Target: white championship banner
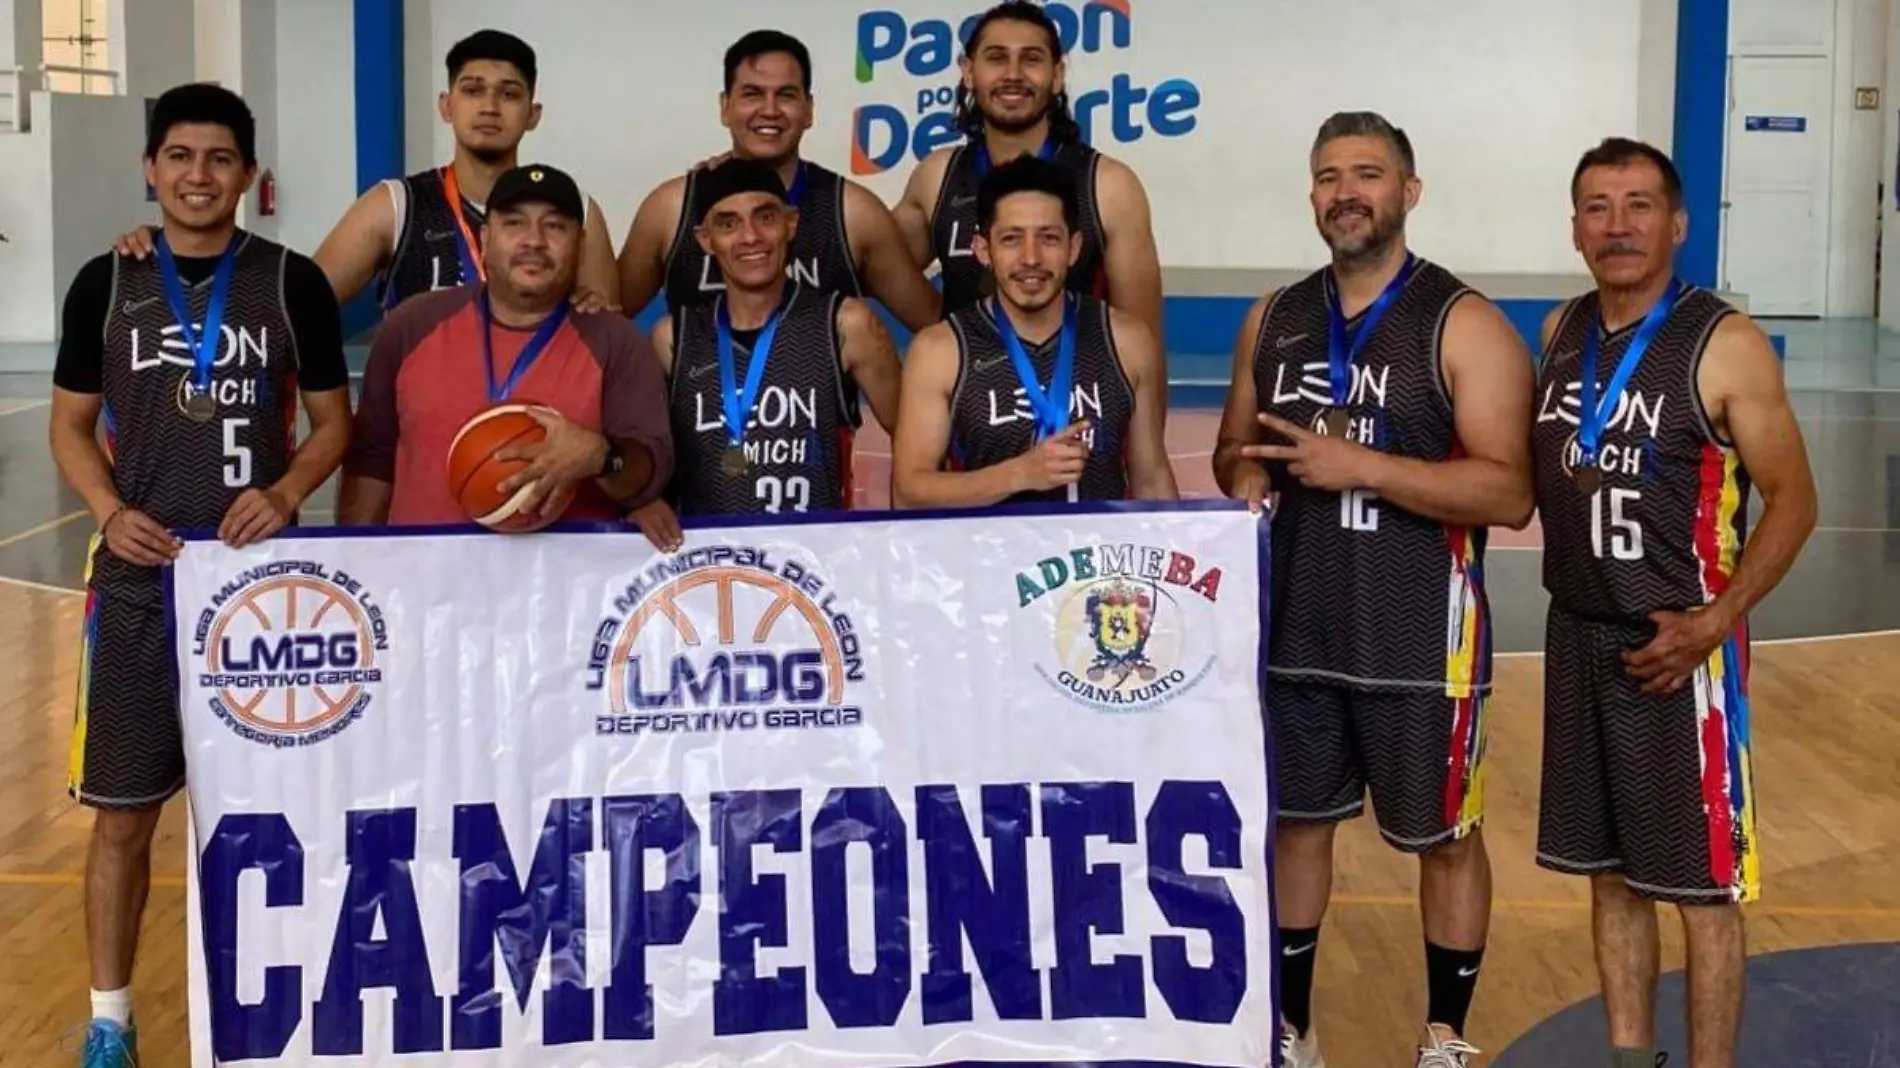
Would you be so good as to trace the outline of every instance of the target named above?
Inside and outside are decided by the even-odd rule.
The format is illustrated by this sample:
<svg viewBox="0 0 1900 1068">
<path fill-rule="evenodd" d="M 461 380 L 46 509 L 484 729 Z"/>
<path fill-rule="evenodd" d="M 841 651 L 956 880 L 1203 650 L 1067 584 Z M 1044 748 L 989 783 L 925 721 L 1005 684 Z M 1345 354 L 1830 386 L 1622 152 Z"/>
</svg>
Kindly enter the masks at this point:
<svg viewBox="0 0 1900 1068">
<path fill-rule="evenodd" d="M 1270 855 L 1271 786 L 1259 687 L 1266 524 L 1224 502 L 999 516 L 863 516 L 817 522 L 695 526 L 671 557 L 627 529 L 506 536 L 460 531 L 297 532 L 243 551 L 191 540 L 171 575 L 194 850 L 189 916 L 192 1064 L 498 1066 L 899 1068 L 978 1062 L 1256 1067 L 1272 1063 L 1277 1016 Z"/>
</svg>

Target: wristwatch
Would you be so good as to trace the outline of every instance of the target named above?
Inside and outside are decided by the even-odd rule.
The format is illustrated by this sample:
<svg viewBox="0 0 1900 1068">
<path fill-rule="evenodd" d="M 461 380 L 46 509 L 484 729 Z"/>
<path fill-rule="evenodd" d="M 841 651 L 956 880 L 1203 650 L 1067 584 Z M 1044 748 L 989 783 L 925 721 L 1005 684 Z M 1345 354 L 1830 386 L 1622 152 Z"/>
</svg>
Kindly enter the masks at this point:
<svg viewBox="0 0 1900 1068">
<path fill-rule="evenodd" d="M 623 471 L 625 462 L 623 458 L 610 442 L 604 456 L 601 469 L 596 478 L 612 478 L 618 475 Z"/>
</svg>

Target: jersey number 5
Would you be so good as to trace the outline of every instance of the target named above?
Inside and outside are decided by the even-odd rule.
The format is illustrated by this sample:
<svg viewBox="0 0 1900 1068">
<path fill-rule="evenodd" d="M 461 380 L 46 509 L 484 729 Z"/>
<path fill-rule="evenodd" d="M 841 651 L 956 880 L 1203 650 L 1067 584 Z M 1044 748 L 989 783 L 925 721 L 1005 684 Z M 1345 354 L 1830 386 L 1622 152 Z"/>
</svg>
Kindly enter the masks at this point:
<svg viewBox="0 0 1900 1068">
<path fill-rule="evenodd" d="M 230 418 L 223 421 L 224 483 L 227 488 L 248 488 L 251 483 L 253 470 L 251 449 L 239 441 L 238 432 L 248 426 L 250 420 L 246 418 Z"/>
<path fill-rule="evenodd" d="M 1605 557 L 1606 510 L 1608 514 L 1609 550 L 1612 558 L 1621 561 L 1641 560 L 1644 555 L 1642 528 L 1636 520 L 1625 515 L 1625 504 L 1633 506 L 1640 500 L 1640 491 L 1605 488 L 1591 495 L 1591 525 L 1593 553 L 1598 560 Z M 1604 504 L 1608 497 L 1607 510 Z"/>
</svg>

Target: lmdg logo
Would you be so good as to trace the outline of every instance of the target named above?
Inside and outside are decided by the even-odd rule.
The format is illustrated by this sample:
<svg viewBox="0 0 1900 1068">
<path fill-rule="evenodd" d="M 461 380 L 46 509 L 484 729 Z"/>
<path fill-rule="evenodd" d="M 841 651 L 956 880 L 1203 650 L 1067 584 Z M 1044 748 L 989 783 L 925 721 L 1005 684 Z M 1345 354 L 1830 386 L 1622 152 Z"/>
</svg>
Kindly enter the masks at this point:
<svg viewBox="0 0 1900 1068">
<path fill-rule="evenodd" d="M 981 13 L 973 13 L 955 27 L 942 19 L 923 19 L 911 24 L 896 10 L 869 10 L 858 17 L 856 37 L 856 79 L 867 85 L 894 65 L 913 78 L 951 77 L 949 83 L 919 88 L 904 104 L 871 102 L 854 110 L 850 166 L 855 175 L 883 173 L 906 159 L 921 160 L 934 150 L 963 139 L 955 125 L 954 110 L 959 74 L 956 62 Z M 1072 106 L 1084 140 L 1096 145 L 1104 132 L 1117 144 L 1139 141 L 1148 130 L 1163 138 L 1185 137 L 1197 128 L 1201 93 L 1194 81 L 1173 77 L 1150 87 L 1138 86 L 1126 72 L 1113 72 L 1106 86 L 1074 95 Z M 1044 8 L 1056 26 L 1064 56 L 1129 50 L 1133 41 L 1131 0 L 1088 0 L 1080 5 L 1050 1 Z"/>
<path fill-rule="evenodd" d="M 303 747 L 326 741 L 360 719 L 383 683 L 382 661 L 388 649 L 388 629 L 379 605 L 358 579 L 314 561 L 292 560 L 251 568 L 224 585 L 197 617 L 193 638 L 193 657 L 199 666 L 197 681 L 213 712 L 241 737 L 271 747 Z"/>
<path fill-rule="evenodd" d="M 597 735 L 743 733 L 760 730 L 853 727 L 862 722 L 863 710 L 852 701 L 854 687 L 866 678 L 858 630 L 839 595 L 809 562 L 777 558 L 758 547 L 719 545 L 690 552 L 637 576 L 619 593 L 595 633 L 586 682 L 588 690 L 605 691 L 607 708 L 596 719 Z"/>
</svg>

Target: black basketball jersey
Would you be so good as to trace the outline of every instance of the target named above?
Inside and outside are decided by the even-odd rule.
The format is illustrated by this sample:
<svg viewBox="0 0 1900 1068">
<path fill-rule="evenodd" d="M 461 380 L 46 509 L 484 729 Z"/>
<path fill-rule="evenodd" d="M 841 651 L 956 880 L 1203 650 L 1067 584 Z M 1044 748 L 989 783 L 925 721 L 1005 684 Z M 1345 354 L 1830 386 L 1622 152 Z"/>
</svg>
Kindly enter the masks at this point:
<svg viewBox="0 0 1900 1068">
<path fill-rule="evenodd" d="M 1450 525 L 1412 513 L 1365 490 L 1343 493 L 1309 489 L 1276 463 L 1269 470 L 1281 497 L 1273 516 L 1270 674 L 1284 678 L 1364 689 L 1440 691 L 1451 697 L 1467 697 L 1490 686 L 1490 620 L 1482 573 L 1486 529 Z M 1385 453 L 1438 463 L 1453 458 L 1460 450 L 1441 364 L 1441 336 L 1453 304 L 1473 291 L 1438 265 L 1421 259 L 1361 351 L 1352 371 L 1348 402 L 1350 439 Z M 1277 293 L 1265 317 L 1255 350 L 1255 384 L 1259 409 L 1323 434 L 1331 400 L 1329 357 L 1331 271 L 1328 267 Z M 1347 324 L 1355 335 L 1364 313 Z"/>
<path fill-rule="evenodd" d="M 953 149 L 932 219 L 932 245 L 941 268 L 943 307 L 946 316 L 992 294 L 994 280 L 974 257 L 970 241 L 978 224 L 977 195 L 983 175 L 978 172 L 982 155 L 967 143 Z M 1051 160 L 1075 177 L 1082 238 L 1082 252 L 1068 274 L 1067 287 L 1074 292 L 1106 300 L 1108 295 L 1104 255 L 1105 241 L 1096 194 L 1096 176 L 1101 156 L 1091 146 L 1078 141 L 1058 142 Z"/>
<path fill-rule="evenodd" d="M 810 161 L 804 161 L 795 206 L 800 214 L 786 271 L 788 278 L 806 288 L 862 297 L 863 291 L 845 229 L 846 180 L 839 174 Z M 707 209 L 698 169 L 687 174 L 684 207 L 666 263 L 666 295 L 669 311 L 709 303 L 725 288 L 716 262 L 701 249 L 692 231 Z"/>
<path fill-rule="evenodd" d="M 731 515 L 839 510 L 851 507 L 851 461 L 853 438 L 861 417 L 856 383 L 844 371 L 837 316 L 845 295 L 790 284 L 756 402 L 742 440 L 748 466 L 742 475 L 729 474 L 722 464 L 732 444 L 725 420 L 714 302 L 692 306 L 675 313 L 674 359 L 669 384 L 669 404 L 676 459 L 671 497 L 681 515 Z M 743 385 L 760 330 L 734 330 L 735 380 Z"/>
<path fill-rule="evenodd" d="M 1627 382 L 1599 442 L 1600 489 L 1586 497 L 1573 476 L 1580 458 L 1578 435 L 1581 353 L 1586 331 L 1603 331 L 1595 292 L 1571 302 L 1549 344 L 1539 377 L 1533 439 L 1537 497 L 1544 537 L 1543 578 L 1554 604 L 1576 615 L 1603 621 L 1642 620 L 1655 610 L 1680 610 L 1708 603 L 1723 591 L 1738 564 L 1745 538 L 1750 479 L 1731 443 L 1719 439 L 1702 406 L 1697 380 L 1702 355 L 1717 324 L 1735 309 L 1707 289 L 1687 287 Z M 1603 390 L 1640 327 L 1641 319 L 1610 335 L 1599 334 L 1596 387 Z"/>
<path fill-rule="evenodd" d="M 434 168 L 402 178 L 406 203 L 395 251 L 383 280 L 382 301 L 385 308 L 393 307 L 413 295 L 476 281 L 464 278 L 460 248 L 461 238 L 457 219 L 449 204 L 442 168 Z M 470 252 L 479 258 L 481 234 L 485 219 L 485 209 L 462 197 L 462 210 L 478 246 Z"/>
<path fill-rule="evenodd" d="M 979 470 L 1022 456 L 1037 445 L 1038 420 L 993 317 L 1000 313 L 987 299 L 953 313 L 948 319 L 958 341 L 960 365 L 951 400 L 951 456 L 963 470 Z M 1107 305 L 1089 296 L 1070 296 L 1078 303 L 1073 378 L 1069 404 L 1070 422 L 1088 419 L 1092 425 L 1085 438 L 1091 450 L 1077 487 L 1078 500 L 1125 500 L 1129 491 L 1124 450 L 1135 405 L 1134 392 L 1113 341 Z M 1021 338 L 1040 385 L 1048 387 L 1059 351 L 1060 332 L 1039 343 Z M 1067 490 L 1021 492 L 1003 503 L 1067 501 Z"/>
<path fill-rule="evenodd" d="M 115 490 L 128 506 L 139 509 L 168 529 L 215 528 L 244 489 L 271 486 L 284 475 L 294 452 L 298 356 L 284 293 L 285 248 L 241 229 L 235 239 L 240 240 L 216 351 L 212 387 L 217 412 L 209 422 L 195 422 L 182 412 L 184 388 L 194 365 L 167 298 L 157 259 L 115 258 L 109 311 L 104 326 L 103 407 Z M 95 556 L 94 579 L 101 583 L 155 583 L 158 573 L 123 560 L 101 547 Z M 201 330 L 214 284 L 210 277 L 185 287 L 196 330 Z"/>
</svg>

